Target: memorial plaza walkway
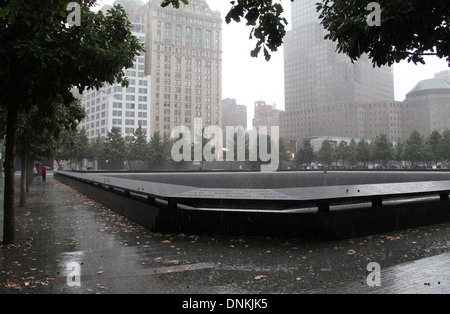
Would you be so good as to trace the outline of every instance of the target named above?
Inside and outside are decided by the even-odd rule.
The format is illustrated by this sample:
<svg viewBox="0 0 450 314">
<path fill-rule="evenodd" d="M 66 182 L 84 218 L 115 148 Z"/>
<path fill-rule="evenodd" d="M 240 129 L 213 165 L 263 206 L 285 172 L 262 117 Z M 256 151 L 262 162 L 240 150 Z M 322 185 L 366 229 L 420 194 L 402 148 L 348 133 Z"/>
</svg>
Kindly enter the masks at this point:
<svg viewBox="0 0 450 314">
<path fill-rule="evenodd" d="M 163 234 L 149 231 L 113 212 L 49 176 L 44 184 L 36 176 L 27 196 L 27 207 L 16 207 L 17 244 L 13 246 L 0 245 L 0 294 L 44 294 L 133 294 L 262 294 L 359 293 L 365 294 L 390 293 L 450 293 L 450 223 L 424 227 L 339 241 L 317 241 L 294 239 L 193 234 Z M 378 278 L 368 270 L 368 263 L 377 263 L 379 267 Z M 3 225 L 3 201 L 0 207 L 0 225 Z M 371 282 L 373 278 L 378 279 L 378 287 Z"/>
</svg>

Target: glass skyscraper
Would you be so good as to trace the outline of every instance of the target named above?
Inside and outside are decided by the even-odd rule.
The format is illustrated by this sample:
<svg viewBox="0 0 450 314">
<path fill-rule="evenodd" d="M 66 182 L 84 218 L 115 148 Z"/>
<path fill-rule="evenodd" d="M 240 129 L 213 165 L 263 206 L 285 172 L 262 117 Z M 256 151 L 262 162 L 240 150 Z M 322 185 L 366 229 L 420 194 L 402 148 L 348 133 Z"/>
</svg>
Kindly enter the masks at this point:
<svg viewBox="0 0 450 314">
<path fill-rule="evenodd" d="M 366 103 L 374 103 L 376 108 L 383 107 L 379 102 L 394 102 L 393 68 L 388 67 L 374 68 L 371 61 L 364 55 L 357 63 L 352 63 L 348 56 L 336 53 L 336 43 L 324 39 L 326 32 L 320 23 L 319 14 L 316 10 L 316 0 L 301 0 L 292 3 L 292 30 L 287 33 L 284 46 L 285 74 L 285 111 L 282 115 L 280 123 L 282 137 L 287 140 L 296 140 L 300 142 L 304 139 L 319 136 L 333 136 L 363 138 L 369 138 L 371 133 L 366 131 L 367 123 L 367 108 Z"/>
</svg>

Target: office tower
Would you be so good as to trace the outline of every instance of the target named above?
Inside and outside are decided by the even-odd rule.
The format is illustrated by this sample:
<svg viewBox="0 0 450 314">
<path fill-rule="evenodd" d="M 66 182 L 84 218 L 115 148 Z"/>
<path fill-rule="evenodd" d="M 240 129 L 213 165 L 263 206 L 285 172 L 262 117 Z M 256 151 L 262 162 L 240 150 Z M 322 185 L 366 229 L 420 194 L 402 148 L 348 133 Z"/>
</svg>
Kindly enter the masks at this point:
<svg viewBox="0 0 450 314">
<path fill-rule="evenodd" d="M 161 1 L 153 0 L 144 5 L 135 0 L 122 0 L 116 2 L 124 5 L 130 20 L 145 24 L 146 28 L 146 61 L 145 70 L 146 74 L 151 76 L 151 112 L 150 119 L 151 133 L 158 131 L 164 136 L 170 136 L 172 129 L 177 126 L 186 126 L 193 131 L 195 118 L 202 118 L 202 127 L 222 125 L 221 109 L 222 79 L 222 49 L 221 45 L 222 23 L 220 12 L 212 11 L 205 0 L 191 0 L 187 6 L 183 5 L 178 9 L 171 7 L 161 8 Z"/>
<path fill-rule="evenodd" d="M 128 88 L 123 88 L 120 83 L 111 85 L 105 84 L 100 90 L 85 90 L 81 96 L 82 106 L 86 109 L 87 117 L 80 124 L 80 128 L 84 128 L 89 139 L 94 139 L 98 137 L 105 138 L 113 126 L 120 128 L 123 136 L 131 136 L 140 125 L 149 139 L 150 131 L 151 93 L 151 81 L 149 76 L 145 75 L 145 53 L 142 54 L 136 58 L 133 67 L 125 70 L 125 74 L 129 82 Z M 145 25 L 134 23 L 132 31 L 133 35 L 137 37 L 143 42 L 145 42 L 145 35 L 144 31 Z"/>
<path fill-rule="evenodd" d="M 381 103 L 386 102 L 388 108 L 394 100 L 393 75 L 391 67 L 374 68 L 367 56 L 362 56 L 361 60 L 353 64 L 346 55 L 336 53 L 336 44 L 324 39 L 326 32 L 321 25 L 315 7 L 316 0 L 295 1 L 292 5 L 292 29 L 285 38 L 285 111 L 281 116 L 281 133 L 283 138 L 298 141 L 316 136 L 358 137 L 366 134 L 364 121 L 366 110 L 359 109 L 366 103 Z M 384 104 L 380 108 L 385 108 Z"/>
<path fill-rule="evenodd" d="M 429 136 L 435 129 L 442 133 L 450 128 L 450 82 L 442 78 L 435 78 L 421 81 L 407 94 L 403 104 L 403 112 L 402 117 L 404 138 L 408 138 L 413 131 L 417 131 L 424 136 Z"/>
<path fill-rule="evenodd" d="M 276 110 L 275 106 L 269 105 L 264 101 L 261 100 L 254 103 L 254 111 L 253 128 L 262 131 L 258 128 L 263 127 L 267 127 L 268 134 L 270 135 L 271 131 L 271 127 L 279 127 L 280 123 L 280 116 L 281 110 Z"/>
<path fill-rule="evenodd" d="M 225 148 L 226 146 L 226 134 L 227 136 L 226 128 L 231 127 L 235 128 L 241 126 L 245 129 L 247 129 L 247 107 L 244 105 L 238 105 L 236 99 L 225 98 L 227 99 L 222 100 L 222 120 L 223 142 Z"/>
<path fill-rule="evenodd" d="M 224 129 L 228 126 L 232 126 L 234 127 L 241 126 L 245 129 L 247 129 L 247 107 L 244 105 L 238 105 L 236 99 L 225 98 L 227 99 L 222 100 L 222 125 Z"/>
</svg>

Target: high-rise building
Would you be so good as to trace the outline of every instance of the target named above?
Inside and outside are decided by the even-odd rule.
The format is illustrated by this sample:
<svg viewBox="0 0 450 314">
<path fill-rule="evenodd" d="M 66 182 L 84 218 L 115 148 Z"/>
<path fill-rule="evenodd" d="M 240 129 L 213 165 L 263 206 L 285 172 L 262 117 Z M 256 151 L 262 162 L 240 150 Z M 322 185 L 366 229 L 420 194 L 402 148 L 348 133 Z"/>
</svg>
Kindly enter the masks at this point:
<svg viewBox="0 0 450 314">
<path fill-rule="evenodd" d="M 224 146 L 226 146 L 226 128 L 229 127 L 234 127 L 232 128 L 241 127 L 247 130 L 247 107 L 244 105 L 238 105 L 236 99 L 225 98 L 227 99 L 222 100 L 222 120 L 223 142 Z"/>
<path fill-rule="evenodd" d="M 165 136 L 170 136 L 172 129 L 177 126 L 186 126 L 192 130 L 194 129 L 194 119 L 201 118 L 203 127 L 212 126 L 222 126 L 221 108 L 222 86 L 222 21 L 220 12 L 212 11 L 205 0 L 191 0 L 187 6 L 183 5 L 178 9 L 170 7 L 162 8 L 159 1 L 153 0 L 144 5 L 135 0 L 121 0 L 116 2 L 123 4 L 129 15 L 129 20 L 145 24 L 146 30 L 146 53 L 145 74 L 151 76 L 151 113 L 149 119 L 152 133 L 156 131 Z"/>
<path fill-rule="evenodd" d="M 259 128 L 262 127 L 267 127 L 267 131 L 270 136 L 271 127 L 279 127 L 280 123 L 280 116 L 281 110 L 276 109 L 275 106 L 269 105 L 264 101 L 261 100 L 254 103 L 254 112 L 253 127 L 261 131 Z"/>
<path fill-rule="evenodd" d="M 350 137 L 365 134 L 369 136 L 365 130 L 366 125 L 362 121 L 364 113 L 360 108 L 365 104 L 386 102 L 387 106 L 394 101 L 393 73 L 390 67 L 374 68 L 367 56 L 363 56 L 360 60 L 354 63 L 346 55 L 336 53 L 336 44 L 324 39 L 326 32 L 320 24 L 319 15 L 316 11 L 315 0 L 295 1 L 292 5 L 292 30 L 286 35 L 284 48 L 285 54 L 285 111 L 281 116 L 281 134 L 283 138 L 300 141 L 316 136 L 327 136 Z M 382 103 L 381 108 L 385 107 Z"/>
<path fill-rule="evenodd" d="M 247 106 L 243 105 L 238 105 L 236 99 L 225 98 L 227 99 L 222 100 L 222 125 L 224 129 L 228 126 L 232 126 L 234 127 L 241 126 L 245 129 L 247 129 Z"/>
<path fill-rule="evenodd" d="M 150 132 L 151 94 L 151 81 L 149 76 L 145 75 L 145 53 L 142 54 L 136 58 L 133 67 L 125 70 L 125 74 L 129 82 L 128 88 L 123 88 L 121 84 L 105 85 L 100 90 L 85 90 L 81 96 L 81 102 L 87 114 L 87 118 L 80 123 L 80 128 L 84 128 L 89 139 L 93 139 L 99 136 L 105 138 L 113 126 L 120 128 L 123 136 L 132 136 L 139 125 L 149 138 Z M 145 41 L 144 25 L 134 23 L 132 33 L 144 43 Z"/>
<path fill-rule="evenodd" d="M 408 138 L 413 131 L 417 131 L 424 136 L 429 136 L 435 129 L 442 133 L 450 128 L 450 82 L 446 80 L 437 78 L 420 81 L 407 95 L 403 103 L 403 111 L 402 115 L 403 131 L 404 138 Z"/>
</svg>

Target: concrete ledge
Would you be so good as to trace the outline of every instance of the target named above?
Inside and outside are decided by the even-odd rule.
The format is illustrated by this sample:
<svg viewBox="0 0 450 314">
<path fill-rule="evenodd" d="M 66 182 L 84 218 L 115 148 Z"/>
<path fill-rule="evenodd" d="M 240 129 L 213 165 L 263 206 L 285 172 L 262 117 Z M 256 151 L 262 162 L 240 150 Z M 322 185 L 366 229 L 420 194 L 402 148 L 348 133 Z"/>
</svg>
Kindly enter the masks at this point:
<svg viewBox="0 0 450 314">
<path fill-rule="evenodd" d="M 141 176 L 135 174 L 135 179 L 107 175 L 98 175 L 91 173 L 76 173 L 63 171 L 58 174 L 95 186 L 101 187 L 112 192 L 119 192 L 128 198 L 132 194 L 138 194 L 151 199 L 159 199 L 167 201 L 169 209 L 175 209 L 180 205 L 185 205 L 196 208 L 265 210 L 269 211 L 278 210 L 288 210 L 316 206 L 321 213 L 329 212 L 331 206 L 370 202 L 374 208 L 382 207 L 384 201 L 395 199 L 431 196 L 440 196 L 441 200 L 447 200 L 450 193 L 450 180 L 415 182 L 385 183 L 337 186 L 319 186 L 284 188 L 272 188 L 273 184 L 269 184 L 264 188 L 252 189 L 247 187 L 233 188 L 200 188 L 193 185 L 182 185 L 163 183 L 141 180 Z M 184 175 L 184 177 L 195 179 L 196 175 Z M 282 178 L 271 174 L 273 180 Z"/>
<path fill-rule="evenodd" d="M 96 174 L 114 177 L 145 181 L 205 188 L 244 188 L 249 189 L 268 188 L 275 189 L 284 188 L 305 187 L 349 185 L 370 184 L 395 183 L 425 181 L 441 181 L 450 180 L 450 172 L 444 171 L 406 171 L 402 172 L 398 171 L 328 171 L 326 174 L 322 171 L 291 171 L 287 172 L 264 173 L 258 172 L 206 172 L 176 173 L 172 172 L 162 173 L 149 173 L 143 172 L 139 173 L 113 172 L 115 173 L 101 172 Z"/>
</svg>

